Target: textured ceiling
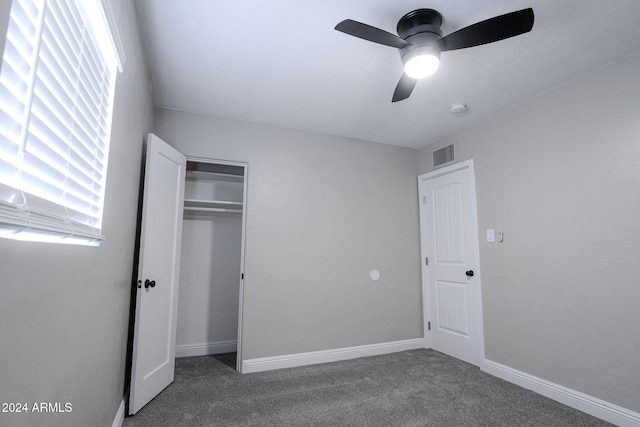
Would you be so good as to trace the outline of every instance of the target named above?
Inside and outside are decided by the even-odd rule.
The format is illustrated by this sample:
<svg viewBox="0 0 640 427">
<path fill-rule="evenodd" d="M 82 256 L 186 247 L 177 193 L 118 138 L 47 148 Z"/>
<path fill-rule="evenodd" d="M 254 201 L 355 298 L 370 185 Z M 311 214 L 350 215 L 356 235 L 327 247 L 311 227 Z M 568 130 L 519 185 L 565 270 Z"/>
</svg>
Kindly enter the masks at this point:
<svg viewBox="0 0 640 427">
<path fill-rule="evenodd" d="M 501 2 L 485 0 L 447 1 L 443 0 L 391 2 L 387 0 L 314 1 L 284 0 L 269 2 L 250 0 L 239 1 L 187 0 L 177 1 L 135 0 L 150 70 L 156 106 L 196 112 L 296 129 L 411 147 L 421 147 L 447 134 L 481 120 L 557 86 L 640 50 L 640 32 L 636 24 L 640 16 L 640 0 L 546 0 Z M 349 36 L 334 30 L 336 24 L 347 17 L 394 33 L 398 20 L 410 10 L 427 7 L 438 10 L 444 17 L 442 30 L 445 35 L 478 21 L 532 6 L 536 15 L 531 33 L 487 45 L 443 53 L 437 74 L 419 81 L 410 99 L 391 104 L 391 97 L 403 69 L 397 50 Z M 467 103 L 468 111 L 458 116 L 449 112 L 450 106 L 457 102 Z"/>
</svg>

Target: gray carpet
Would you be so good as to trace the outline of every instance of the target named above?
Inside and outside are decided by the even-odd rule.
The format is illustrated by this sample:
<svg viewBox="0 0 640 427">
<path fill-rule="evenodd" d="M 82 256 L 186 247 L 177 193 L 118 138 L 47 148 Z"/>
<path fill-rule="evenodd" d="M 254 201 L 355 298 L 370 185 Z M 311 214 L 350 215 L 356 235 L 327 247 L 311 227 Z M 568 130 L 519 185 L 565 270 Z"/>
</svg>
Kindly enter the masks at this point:
<svg viewBox="0 0 640 427">
<path fill-rule="evenodd" d="M 482 372 L 478 368 L 432 350 L 412 350 L 393 354 L 318 365 L 241 375 L 228 366 L 228 360 L 207 356 L 176 359 L 176 381 L 133 417 L 125 418 L 124 427 L 155 426 L 462 426 L 609 426 L 605 422 Z"/>
</svg>

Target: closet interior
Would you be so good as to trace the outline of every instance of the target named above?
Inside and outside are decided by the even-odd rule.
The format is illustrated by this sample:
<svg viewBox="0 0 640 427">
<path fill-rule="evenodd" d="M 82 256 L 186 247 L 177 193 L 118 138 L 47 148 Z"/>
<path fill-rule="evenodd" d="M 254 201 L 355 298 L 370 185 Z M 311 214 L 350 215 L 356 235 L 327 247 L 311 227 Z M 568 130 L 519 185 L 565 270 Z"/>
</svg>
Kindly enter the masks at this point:
<svg viewBox="0 0 640 427">
<path fill-rule="evenodd" d="M 245 190 L 246 165 L 187 158 L 184 209 L 176 339 L 176 357 L 181 357 L 223 354 L 229 359 L 238 349 L 240 306 L 240 292 L 242 276 L 243 227 Z"/>
</svg>

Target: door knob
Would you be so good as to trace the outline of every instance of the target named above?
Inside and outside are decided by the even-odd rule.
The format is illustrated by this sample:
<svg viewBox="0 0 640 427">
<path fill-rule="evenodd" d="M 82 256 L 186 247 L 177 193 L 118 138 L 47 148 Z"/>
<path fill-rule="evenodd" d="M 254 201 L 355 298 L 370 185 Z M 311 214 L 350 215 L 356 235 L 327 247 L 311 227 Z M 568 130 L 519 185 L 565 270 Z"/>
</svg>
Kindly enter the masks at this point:
<svg viewBox="0 0 640 427">
<path fill-rule="evenodd" d="M 155 287 L 156 283 L 155 280 L 152 280 L 146 279 L 144 285 L 146 289 L 150 287 L 152 288 Z"/>
<path fill-rule="evenodd" d="M 474 276 L 474 272 L 473 270 L 470 270 L 466 271 L 466 275 L 469 279 L 470 278 Z"/>
</svg>

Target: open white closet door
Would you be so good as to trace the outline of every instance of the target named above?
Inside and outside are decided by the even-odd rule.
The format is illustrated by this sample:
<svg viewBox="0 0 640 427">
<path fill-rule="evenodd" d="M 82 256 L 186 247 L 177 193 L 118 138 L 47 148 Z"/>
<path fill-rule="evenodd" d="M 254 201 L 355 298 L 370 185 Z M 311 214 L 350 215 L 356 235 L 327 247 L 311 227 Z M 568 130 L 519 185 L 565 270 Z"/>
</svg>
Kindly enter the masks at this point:
<svg viewBox="0 0 640 427">
<path fill-rule="evenodd" d="M 147 140 L 146 162 L 144 183 L 137 291 L 129 411 L 130 416 L 137 412 L 174 380 L 176 323 L 177 317 L 178 290 L 183 212 L 186 157 L 153 134 L 149 134 Z"/>
</svg>

